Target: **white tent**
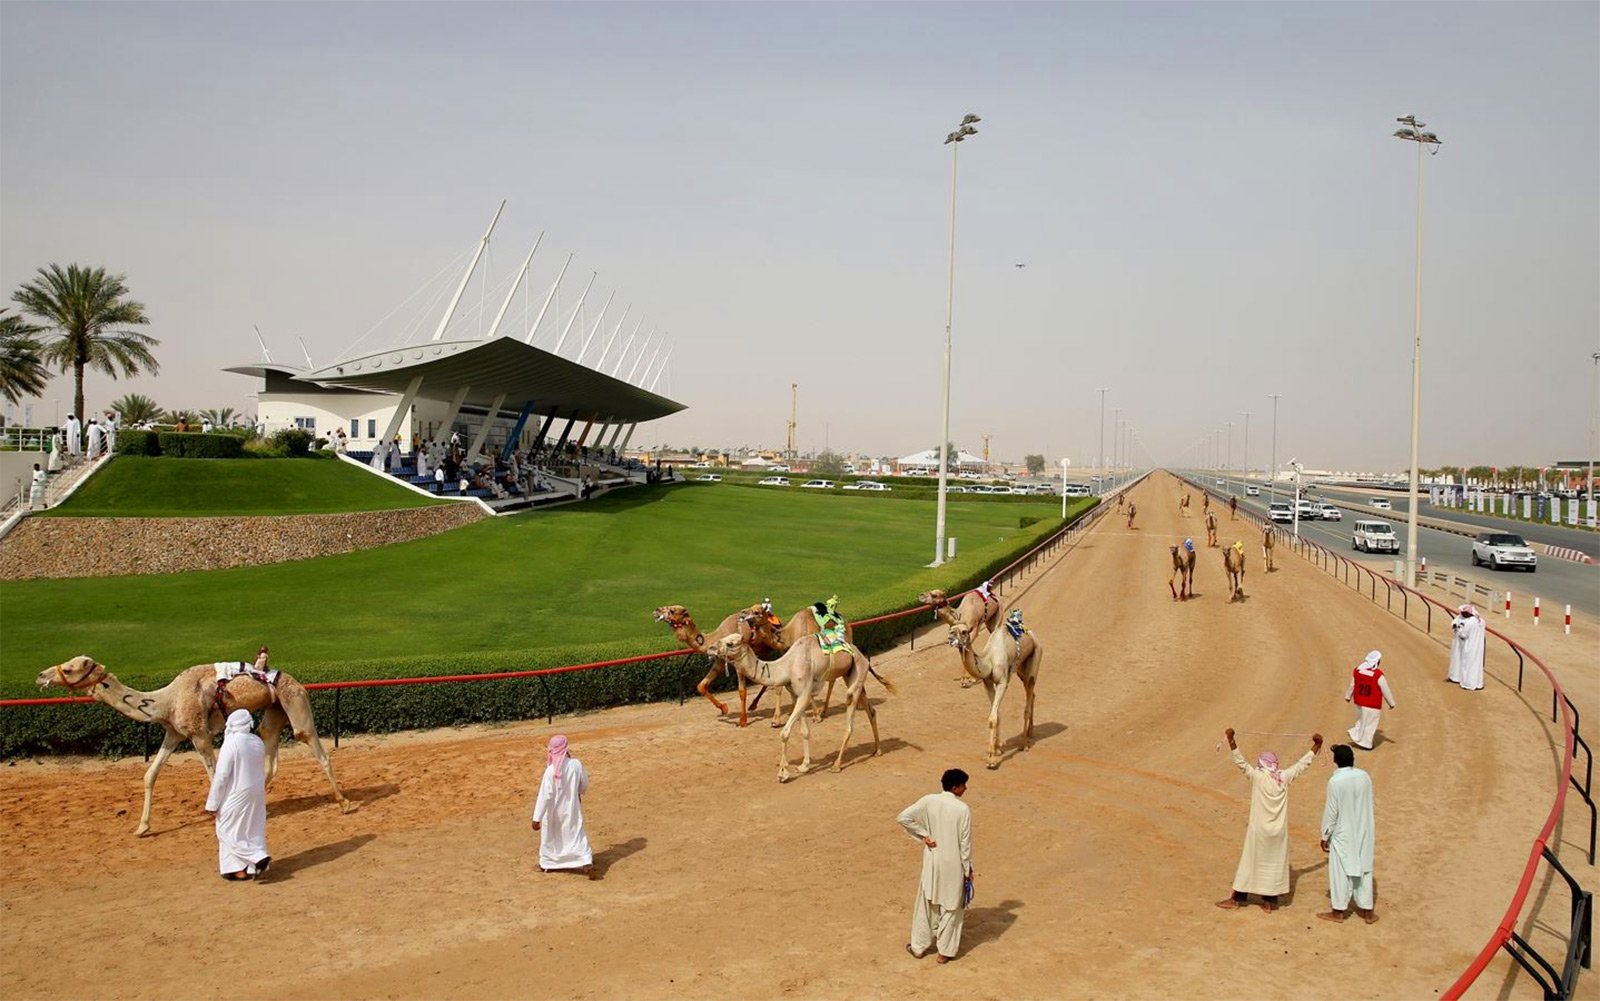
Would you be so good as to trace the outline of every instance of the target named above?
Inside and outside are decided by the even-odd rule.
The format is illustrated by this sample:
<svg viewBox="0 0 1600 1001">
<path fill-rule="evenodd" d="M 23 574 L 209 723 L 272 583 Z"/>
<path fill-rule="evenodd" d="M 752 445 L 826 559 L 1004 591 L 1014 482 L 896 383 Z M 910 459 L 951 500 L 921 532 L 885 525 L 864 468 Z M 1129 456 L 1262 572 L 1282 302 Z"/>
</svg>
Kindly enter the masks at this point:
<svg viewBox="0 0 1600 1001">
<path fill-rule="evenodd" d="M 908 456 L 902 457 L 897 460 L 900 467 L 925 467 L 937 469 L 939 461 L 938 449 L 931 449 Z M 957 467 L 983 467 L 985 463 L 983 459 L 964 450 L 957 449 L 956 463 Z"/>
</svg>

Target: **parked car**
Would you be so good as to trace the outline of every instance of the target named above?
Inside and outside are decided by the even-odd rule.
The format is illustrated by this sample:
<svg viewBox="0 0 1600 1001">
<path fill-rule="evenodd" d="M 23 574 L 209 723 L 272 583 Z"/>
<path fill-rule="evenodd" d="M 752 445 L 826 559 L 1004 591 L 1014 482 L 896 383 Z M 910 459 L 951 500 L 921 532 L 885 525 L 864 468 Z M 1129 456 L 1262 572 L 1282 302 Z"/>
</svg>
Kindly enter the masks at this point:
<svg viewBox="0 0 1600 1001">
<path fill-rule="evenodd" d="M 1377 520 L 1356 520 L 1352 527 L 1352 549 L 1365 552 L 1399 552 L 1399 543 L 1390 523 Z"/>
<path fill-rule="evenodd" d="M 1325 502 L 1316 504 L 1317 516 L 1320 520 L 1331 521 L 1342 521 L 1342 512 L 1337 508 L 1332 505 Z"/>
<path fill-rule="evenodd" d="M 1391 502 L 1387 499 L 1383 498 L 1370 498 L 1367 505 L 1378 510 L 1392 510 Z"/>
<path fill-rule="evenodd" d="M 719 475 L 713 474 L 705 474 L 697 477 L 697 482 L 721 482 L 723 478 Z"/>
<path fill-rule="evenodd" d="M 770 468 L 772 472 L 781 472 L 786 473 L 792 471 L 789 465 L 775 465 Z"/>
<path fill-rule="evenodd" d="M 1217 478 L 1215 481 L 1215 485 L 1220 486 L 1224 486 L 1226 481 L 1222 478 Z"/>
<path fill-rule="evenodd" d="M 781 486 L 786 487 L 790 485 L 790 481 L 787 478 L 779 476 L 769 476 L 758 481 L 757 485 L 776 486 Z"/>
<path fill-rule="evenodd" d="M 853 483 L 847 484 L 842 488 L 846 490 L 875 491 L 889 491 L 893 489 L 887 485 L 876 481 L 864 480 Z M 947 492 L 952 492 L 959 488 L 947 487 Z"/>
<path fill-rule="evenodd" d="M 707 462 L 702 461 L 690 464 L 687 468 L 694 469 L 705 469 L 712 468 L 711 464 Z"/>
<path fill-rule="evenodd" d="M 1494 570 L 1520 568 L 1536 573 L 1537 555 L 1519 534 L 1495 531 L 1479 532 L 1473 541 L 1471 558 L 1472 566 L 1486 565 Z"/>
<path fill-rule="evenodd" d="M 1069 483 L 1064 485 L 1063 492 L 1066 496 L 1091 496 L 1091 490 L 1087 484 L 1076 483 Z"/>
<path fill-rule="evenodd" d="M 820 479 L 815 479 L 804 482 L 800 488 L 823 489 L 831 489 L 836 485 L 833 481 Z"/>
<path fill-rule="evenodd" d="M 1294 514 L 1292 506 L 1287 502 L 1272 502 L 1269 506 L 1268 516 L 1271 521 L 1288 523 L 1294 521 Z"/>
<path fill-rule="evenodd" d="M 972 492 L 968 487 L 959 485 L 947 485 L 946 490 L 946 494 L 964 494 Z M 882 489 L 891 489 L 886 486 Z"/>
<path fill-rule="evenodd" d="M 1251 485 L 1246 487 L 1246 496 L 1261 496 L 1261 490 L 1259 486 Z"/>
</svg>

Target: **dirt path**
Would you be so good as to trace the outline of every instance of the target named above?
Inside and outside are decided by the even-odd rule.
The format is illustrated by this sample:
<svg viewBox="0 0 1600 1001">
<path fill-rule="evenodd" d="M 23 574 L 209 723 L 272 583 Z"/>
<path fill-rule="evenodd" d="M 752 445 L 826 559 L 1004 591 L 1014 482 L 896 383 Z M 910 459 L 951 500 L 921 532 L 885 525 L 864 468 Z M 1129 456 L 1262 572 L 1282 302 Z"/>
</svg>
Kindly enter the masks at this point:
<svg viewBox="0 0 1600 1001">
<path fill-rule="evenodd" d="M 1445 648 L 1283 551 L 1268 576 L 1251 531 L 1245 601 L 1229 603 L 1219 550 L 1204 550 L 1200 515 L 1179 522 L 1176 483 L 1164 477 L 1136 488 L 1138 527 L 1108 517 L 1057 565 L 1004 596 L 1023 608 L 1045 651 L 1034 749 L 1016 752 L 1021 690 L 1004 705 L 1002 733 L 1013 745 L 998 771 L 983 770 L 983 690 L 958 687 L 956 656 L 933 635 L 875 661 L 902 689 L 879 703 L 885 754 L 874 760 L 864 720 L 839 775 L 822 768 L 781 787 L 776 781 L 777 735 L 763 723 L 741 731 L 701 703 L 624 708 L 556 723 L 351 740 L 334 757 L 341 780 L 362 809 L 340 816 L 307 752 L 291 748 L 268 804 L 274 879 L 237 886 L 218 880 L 199 760 L 180 755 L 159 786 L 153 838 L 134 839 L 141 762 L 22 762 L 0 770 L 0 988 L 7 997 L 862 998 L 1100 996 L 1433 997 L 1457 975 L 1499 920 L 1548 805 L 1553 765 L 1548 718 L 1497 680 L 1479 694 L 1444 685 Z M 1216 745 L 1224 728 L 1342 735 L 1353 715 L 1341 698 L 1351 664 L 1380 647 L 1401 708 L 1384 713 L 1382 744 L 1358 759 L 1377 784 L 1379 925 L 1331 925 L 1311 917 L 1326 905 L 1326 868 L 1316 837 L 1329 761 L 1326 751 L 1290 796 L 1296 896 L 1278 913 L 1222 912 L 1248 815 L 1247 785 Z M 904 955 L 919 852 L 893 818 L 952 765 L 971 771 L 978 887 L 959 962 L 941 968 Z M 586 806 L 602 881 L 538 873 L 528 815 L 547 734 L 565 731 L 594 779 Z M 1195 601 L 1174 604 L 1166 588 L 1167 547 L 1183 532 L 1200 535 Z M 1478 995 L 1535 996 L 1534 983 L 1499 960 L 1481 980 Z M 816 760 L 827 765 L 843 732 L 837 714 L 814 729 Z M 1290 761 L 1309 743 L 1298 737 L 1240 738 L 1247 755 L 1269 745 Z M 1564 894 L 1550 893 L 1547 918 L 1564 917 Z"/>
</svg>

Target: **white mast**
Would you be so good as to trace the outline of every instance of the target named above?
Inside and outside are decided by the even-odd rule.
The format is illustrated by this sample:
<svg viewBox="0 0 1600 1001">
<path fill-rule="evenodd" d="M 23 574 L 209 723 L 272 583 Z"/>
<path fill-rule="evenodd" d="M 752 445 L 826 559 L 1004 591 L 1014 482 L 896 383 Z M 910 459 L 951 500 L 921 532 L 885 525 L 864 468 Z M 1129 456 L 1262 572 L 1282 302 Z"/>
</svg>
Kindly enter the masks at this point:
<svg viewBox="0 0 1600 1001">
<path fill-rule="evenodd" d="M 590 331 L 583 341 L 579 351 L 574 360 L 580 363 L 583 356 L 602 323 L 606 313 L 615 295 L 615 290 L 613 290 L 596 319 Z"/>
<path fill-rule="evenodd" d="M 604 360 L 605 353 L 609 350 L 626 318 L 631 312 L 631 302 L 618 321 L 607 341 L 604 350 L 593 367 L 598 372 L 600 362 Z M 586 341 L 583 350 L 579 352 L 578 360 L 580 364 L 587 350 L 588 342 Z"/>
<path fill-rule="evenodd" d="M 516 278 L 511 285 L 506 298 L 485 339 L 493 339 L 502 321 L 511 305 L 517 291 L 542 240 L 542 231 L 523 263 Z"/>
<path fill-rule="evenodd" d="M 625 360 L 627 354 L 636 338 L 637 332 L 641 328 L 644 317 L 642 316 L 622 348 L 616 363 L 608 374 L 614 377 L 620 369 L 621 365 Z"/>
<path fill-rule="evenodd" d="M 261 334 L 257 325 L 251 324 L 263 352 L 264 360 L 271 364 L 271 359 L 270 352 Z"/>
<path fill-rule="evenodd" d="M 571 316 L 552 352 L 558 355 L 561 348 L 567 336 L 578 317 L 583 303 L 598 273 L 592 271 L 591 278 L 575 305 Z"/>
<path fill-rule="evenodd" d="M 302 348 L 302 350 L 306 363 L 308 369 L 316 369 L 302 338 L 297 337 L 297 340 Z"/>
<path fill-rule="evenodd" d="M 640 363 L 649 349 L 651 341 L 655 336 L 656 331 L 653 329 L 651 333 L 642 344 L 640 354 L 635 360 L 628 373 L 624 378 L 624 381 L 631 383 L 633 376 L 637 370 Z"/>
<path fill-rule="evenodd" d="M 497 210 L 474 255 L 470 264 L 446 310 L 431 341 L 440 341 L 469 283 L 478 262 L 486 248 L 494 228 L 506 204 L 504 199 Z"/>
<path fill-rule="evenodd" d="M 524 343 L 531 344 L 534 339 L 537 329 L 545 314 L 574 255 L 570 253 L 557 276 L 537 316 L 527 332 Z"/>
<path fill-rule="evenodd" d="M 659 357 L 664 343 L 664 334 L 662 341 L 658 343 L 654 353 L 651 356 L 649 363 L 646 364 L 644 374 L 646 374 L 654 367 L 657 357 Z M 627 381 L 632 383 L 632 377 L 633 373 L 630 369 L 630 374 Z M 642 385 L 643 379 L 643 374 L 641 374 L 640 383 L 635 385 Z M 636 362 L 635 368 L 638 368 Z"/>
<path fill-rule="evenodd" d="M 648 388 L 649 391 L 653 392 L 657 383 L 666 370 L 667 362 L 670 358 L 673 348 L 669 348 L 665 357 L 663 357 L 660 368 L 657 371 L 655 377 L 651 381 Z"/>
</svg>

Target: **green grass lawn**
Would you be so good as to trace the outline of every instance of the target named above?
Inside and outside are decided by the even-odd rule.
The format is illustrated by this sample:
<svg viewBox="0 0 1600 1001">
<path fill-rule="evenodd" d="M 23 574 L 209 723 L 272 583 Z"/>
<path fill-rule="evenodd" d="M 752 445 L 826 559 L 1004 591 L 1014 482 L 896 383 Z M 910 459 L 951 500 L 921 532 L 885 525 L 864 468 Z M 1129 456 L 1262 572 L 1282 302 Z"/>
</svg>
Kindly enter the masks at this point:
<svg viewBox="0 0 1600 1001">
<path fill-rule="evenodd" d="M 180 517 L 239 515 L 278 515 L 386 510 L 441 504 L 337 460 L 325 458 L 273 459 L 186 459 L 121 455 L 89 480 L 61 505 L 44 515 L 56 517 Z"/>
<path fill-rule="evenodd" d="M 0 585 L 0 687 L 13 694 L 43 668 L 80 653 L 92 654 L 130 682 L 165 680 L 184 666 L 224 659 L 247 659 L 260 643 L 271 644 L 275 663 L 306 680 L 422 672 L 444 663 L 462 671 L 521 666 L 578 648 L 627 652 L 671 649 L 671 634 L 650 616 L 656 605 L 683 603 L 708 626 L 736 608 L 770 596 L 781 615 L 837 592 L 843 612 L 854 618 L 906 606 L 926 587 L 951 587 L 1022 542 L 1048 534 L 1059 522 L 1059 501 L 951 504 L 948 533 L 960 540 L 959 560 L 930 571 L 934 509 L 932 501 L 883 502 L 880 498 L 691 486 L 628 489 L 584 505 L 487 520 L 431 538 L 347 555 L 269 566 L 171 575 L 13 582 Z M 118 460 L 133 469 L 203 466 L 200 460 Z M 234 460 L 230 465 L 256 467 L 299 463 Z M 361 473 L 315 462 L 335 473 Z M 1019 528 L 1023 515 L 1042 520 Z M 1073 500 L 1074 514 L 1090 502 Z"/>
</svg>

